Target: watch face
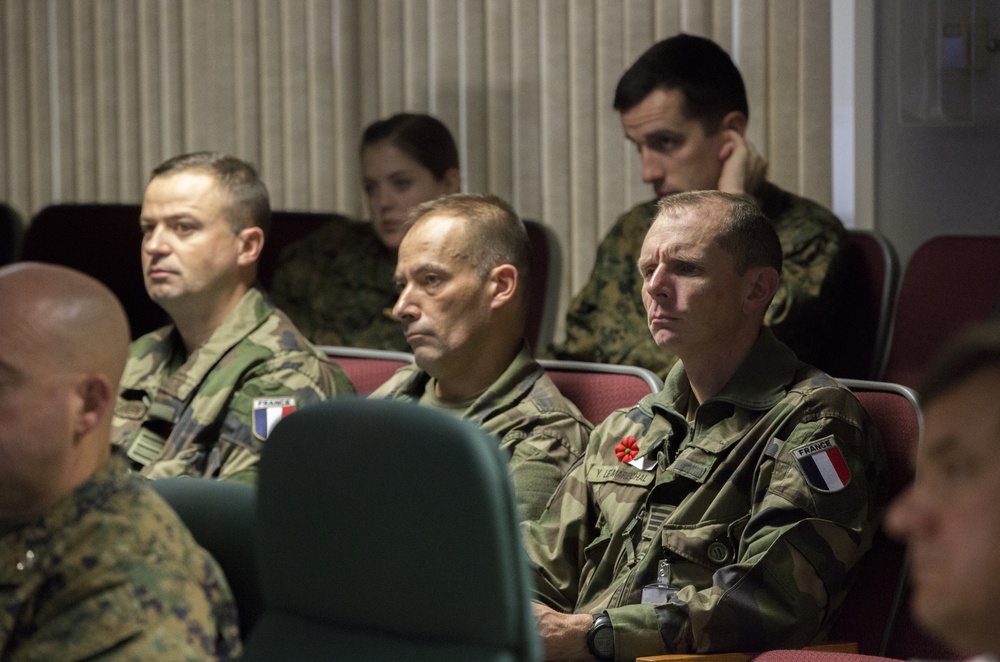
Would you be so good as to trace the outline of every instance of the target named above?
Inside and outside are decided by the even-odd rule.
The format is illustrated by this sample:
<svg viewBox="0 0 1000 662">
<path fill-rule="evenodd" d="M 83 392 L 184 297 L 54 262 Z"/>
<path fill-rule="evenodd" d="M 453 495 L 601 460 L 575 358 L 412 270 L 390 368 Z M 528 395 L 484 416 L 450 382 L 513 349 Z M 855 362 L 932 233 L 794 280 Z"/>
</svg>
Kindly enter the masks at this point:
<svg viewBox="0 0 1000 662">
<path fill-rule="evenodd" d="M 593 639 L 594 648 L 596 653 L 605 659 L 613 659 L 614 655 L 614 633 L 612 627 L 600 627 L 594 632 Z"/>
</svg>

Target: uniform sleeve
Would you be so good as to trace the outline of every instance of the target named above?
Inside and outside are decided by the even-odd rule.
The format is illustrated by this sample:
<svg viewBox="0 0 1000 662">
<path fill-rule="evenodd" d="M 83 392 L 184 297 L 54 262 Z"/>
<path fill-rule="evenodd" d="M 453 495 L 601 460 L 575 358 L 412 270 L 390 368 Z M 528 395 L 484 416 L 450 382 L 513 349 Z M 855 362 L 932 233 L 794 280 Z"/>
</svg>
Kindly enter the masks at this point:
<svg viewBox="0 0 1000 662">
<path fill-rule="evenodd" d="M 869 549 L 885 503 L 885 459 L 875 426 L 858 424 L 866 418 L 855 400 L 842 389 L 827 389 L 830 398 L 822 411 L 806 407 L 795 423 L 776 430 L 755 469 L 754 496 L 749 514 L 730 513 L 736 519 L 710 520 L 695 528 L 664 529 L 662 545 L 685 562 L 677 564 L 677 584 L 683 587 L 668 603 L 657 605 L 635 604 L 608 609 L 615 630 L 617 658 L 624 659 L 660 652 L 712 652 L 774 648 L 797 648 L 808 644 L 827 624 L 829 614 L 843 599 L 851 572 L 862 555 Z M 839 466 L 839 479 L 809 477 L 809 460 L 820 457 Z M 684 580 L 685 572 L 702 572 L 713 567 L 709 586 L 700 590 Z M 720 559 L 728 548 L 731 558 Z"/>
<path fill-rule="evenodd" d="M 285 412 L 270 413 L 271 417 L 287 414 L 287 406 L 298 409 L 313 403 L 340 396 L 354 394 L 354 388 L 340 366 L 303 352 L 299 357 L 282 356 L 258 366 L 246 376 L 245 380 L 235 388 L 229 410 L 223 422 L 218 449 L 219 457 L 209 457 L 210 467 L 206 473 L 211 476 L 217 471 L 220 479 L 244 483 L 256 483 L 258 459 L 270 430 L 265 422 L 268 414 L 264 409 L 279 409 Z"/>
<path fill-rule="evenodd" d="M 125 661 L 168 660 L 226 660 L 238 658 L 241 649 L 235 608 L 223 585 L 216 584 L 217 595 L 189 577 L 176 575 L 169 565 L 144 564 L 136 572 L 142 575 L 140 581 L 124 579 L 117 573 L 106 573 L 99 567 L 89 572 L 81 572 L 68 579 L 71 585 L 61 589 L 60 594 L 71 598 L 46 605 L 32 635 L 23 641 L 10 658 L 11 662 L 39 662 L 51 660 Z"/>
<path fill-rule="evenodd" d="M 535 584 L 535 599 L 562 613 L 573 613 L 576 607 L 580 578 L 580 569 L 584 567 L 584 550 L 590 546 L 595 528 L 585 477 L 585 463 L 580 459 L 559 484 L 548 505 L 538 519 L 521 522 L 523 542 L 533 569 Z"/>
<path fill-rule="evenodd" d="M 676 358 L 657 346 L 650 335 L 641 298 L 641 282 L 636 263 L 656 205 L 641 205 L 620 218 L 599 245 L 593 270 L 587 283 L 571 302 L 567 311 L 565 341 L 552 347 L 556 358 L 642 366 L 663 375 L 672 367 Z"/>
<path fill-rule="evenodd" d="M 531 421 L 529 425 L 519 427 L 507 433 L 501 441 L 501 446 L 511 454 L 508 469 L 514 484 L 519 510 L 523 519 L 536 520 L 542 513 L 557 487 L 575 463 L 581 458 L 589 436 L 590 426 L 568 416 L 553 413 Z"/>
</svg>

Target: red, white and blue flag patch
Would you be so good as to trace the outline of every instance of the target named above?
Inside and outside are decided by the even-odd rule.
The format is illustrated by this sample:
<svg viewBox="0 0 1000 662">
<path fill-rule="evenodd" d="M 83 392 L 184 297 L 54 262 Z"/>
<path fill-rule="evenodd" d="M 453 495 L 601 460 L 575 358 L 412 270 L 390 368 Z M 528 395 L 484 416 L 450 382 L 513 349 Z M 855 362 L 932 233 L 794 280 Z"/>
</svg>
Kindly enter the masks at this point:
<svg viewBox="0 0 1000 662">
<path fill-rule="evenodd" d="M 264 398 L 253 400 L 253 434 L 261 440 L 266 440 L 274 426 L 284 417 L 296 410 L 296 402 L 294 398 Z"/>
<path fill-rule="evenodd" d="M 847 486 L 851 477 L 851 472 L 833 436 L 803 445 L 791 451 L 798 463 L 807 481 L 811 487 L 817 490 L 827 492 L 836 492 Z"/>
</svg>

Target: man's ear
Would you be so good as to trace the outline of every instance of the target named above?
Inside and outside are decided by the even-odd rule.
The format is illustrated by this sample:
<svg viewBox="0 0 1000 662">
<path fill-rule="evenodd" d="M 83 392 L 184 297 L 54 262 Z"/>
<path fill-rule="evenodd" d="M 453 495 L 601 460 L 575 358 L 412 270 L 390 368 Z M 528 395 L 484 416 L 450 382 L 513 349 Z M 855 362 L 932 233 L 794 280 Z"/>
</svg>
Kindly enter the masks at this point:
<svg viewBox="0 0 1000 662">
<path fill-rule="evenodd" d="M 73 413 L 73 428 L 76 439 L 80 439 L 96 427 L 102 420 L 117 397 L 116 391 L 108 378 L 101 374 L 87 374 L 80 377 L 75 387 L 74 392 L 77 398 Z"/>
<path fill-rule="evenodd" d="M 264 234 L 262 229 L 257 226 L 252 226 L 244 229 L 239 232 L 237 236 L 240 242 L 237 263 L 240 266 L 247 266 L 257 261 L 263 248 L 264 242 Z"/>
<path fill-rule="evenodd" d="M 517 290 L 518 284 L 518 274 L 517 270 L 513 265 L 507 264 L 503 264 L 494 268 L 491 272 L 490 276 L 491 298 L 491 308 L 499 308 L 508 303 L 514 296 Z"/>
<path fill-rule="evenodd" d="M 778 271 L 770 267 L 759 267 L 748 270 L 749 286 L 743 304 L 743 313 L 748 314 L 761 313 L 767 309 L 777 290 L 780 279 Z"/>
<path fill-rule="evenodd" d="M 731 130 L 735 131 L 741 135 L 745 135 L 747 124 L 747 117 L 741 111 L 731 111 L 722 118 L 721 127 L 722 130 Z"/>
</svg>

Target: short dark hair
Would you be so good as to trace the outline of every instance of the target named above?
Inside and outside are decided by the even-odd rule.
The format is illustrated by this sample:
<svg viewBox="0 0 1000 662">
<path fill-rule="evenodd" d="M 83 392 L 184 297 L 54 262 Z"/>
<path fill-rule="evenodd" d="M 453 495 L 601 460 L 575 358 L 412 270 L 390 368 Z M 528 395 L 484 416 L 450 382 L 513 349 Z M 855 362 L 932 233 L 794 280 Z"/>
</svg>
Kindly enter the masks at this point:
<svg viewBox="0 0 1000 662">
<path fill-rule="evenodd" d="M 925 407 L 979 372 L 992 369 L 1000 369 L 1000 320 L 990 320 L 968 328 L 958 335 L 941 350 L 928 365 L 918 392 L 921 406 Z"/>
<path fill-rule="evenodd" d="M 717 244 L 733 256 L 737 272 L 741 274 L 752 268 L 770 267 L 781 273 L 783 258 L 780 240 L 772 223 L 763 213 L 755 201 L 750 196 L 716 191 L 693 191 L 668 196 L 659 201 L 660 213 L 669 213 L 678 209 L 699 206 L 717 208 L 723 222 L 716 239 Z"/>
<path fill-rule="evenodd" d="M 530 243 L 524 223 L 508 203 L 496 195 L 460 194 L 450 194 L 422 203 L 411 209 L 409 219 L 412 223 L 432 214 L 460 217 L 467 221 L 469 250 L 468 258 L 484 280 L 492 269 L 502 264 L 511 264 L 518 270 L 518 289 L 525 292 L 530 276 Z"/>
<path fill-rule="evenodd" d="M 459 169 L 458 150 L 452 134 L 440 120 L 426 114 L 400 113 L 384 119 L 378 120 L 367 126 L 362 134 L 361 149 L 362 155 L 366 147 L 383 142 L 388 142 L 405 153 L 425 168 L 430 171 L 436 180 L 441 181 L 450 169 Z"/>
<path fill-rule="evenodd" d="M 215 178 L 221 189 L 227 192 L 232 203 L 228 215 L 228 221 L 235 233 L 252 226 L 262 228 L 266 238 L 270 228 L 271 210 L 267 188 L 252 165 L 235 157 L 217 152 L 201 151 L 175 156 L 165 161 L 152 170 L 150 180 L 160 176 L 165 176 L 191 170 L 204 170 L 210 172 Z"/>
<path fill-rule="evenodd" d="M 614 107 L 617 112 L 626 112 L 640 103 L 655 90 L 680 90 L 684 99 L 683 111 L 686 118 L 699 121 L 708 135 L 714 134 L 721 126 L 722 120 L 728 112 L 739 111 L 749 119 L 749 110 L 744 82 L 738 69 L 728 54 L 716 43 L 706 38 L 685 34 L 679 34 L 655 44 L 645 51 L 622 76 L 615 91 Z"/>
</svg>

